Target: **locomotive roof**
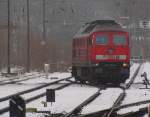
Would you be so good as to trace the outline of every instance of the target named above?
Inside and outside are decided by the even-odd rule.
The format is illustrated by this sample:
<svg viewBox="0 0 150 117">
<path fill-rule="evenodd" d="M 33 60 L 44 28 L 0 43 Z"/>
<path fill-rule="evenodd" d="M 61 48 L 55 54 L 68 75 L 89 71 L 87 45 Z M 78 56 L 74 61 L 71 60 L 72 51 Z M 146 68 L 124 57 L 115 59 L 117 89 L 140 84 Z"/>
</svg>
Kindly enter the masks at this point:
<svg viewBox="0 0 150 117">
<path fill-rule="evenodd" d="M 117 23 L 113 20 L 98 20 L 94 21 L 84 24 L 77 34 L 74 36 L 77 37 L 89 35 L 94 32 L 103 31 L 125 31 L 121 26 L 121 25 Z"/>
<path fill-rule="evenodd" d="M 107 25 L 105 24 L 109 25 L 107 24 L 114 25 L 118 25 L 118 23 L 117 23 L 113 20 L 96 20 L 91 22 L 85 23 L 88 24 L 102 24 L 105 25 L 103 24 Z"/>
</svg>

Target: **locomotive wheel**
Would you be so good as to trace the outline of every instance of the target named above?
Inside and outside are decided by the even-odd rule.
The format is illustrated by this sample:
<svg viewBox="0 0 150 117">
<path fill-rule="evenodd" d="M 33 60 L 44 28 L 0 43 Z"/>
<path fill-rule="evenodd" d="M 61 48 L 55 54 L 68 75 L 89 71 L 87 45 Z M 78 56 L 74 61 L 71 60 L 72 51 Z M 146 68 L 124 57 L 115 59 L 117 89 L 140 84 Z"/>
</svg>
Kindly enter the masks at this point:
<svg viewBox="0 0 150 117">
<path fill-rule="evenodd" d="M 75 67 L 73 67 L 72 70 L 72 75 L 74 78 L 76 82 L 78 82 L 80 78 L 79 74 L 78 76 L 77 68 Z"/>
<path fill-rule="evenodd" d="M 80 80 L 79 79 L 78 76 L 75 76 L 74 78 L 76 82 Z"/>
<path fill-rule="evenodd" d="M 87 82 L 81 77 L 83 77 L 82 74 L 82 68 L 76 68 L 75 71 L 75 76 L 74 77 L 76 82 L 80 82 L 81 84 L 85 84 Z"/>
<path fill-rule="evenodd" d="M 76 75 L 75 80 L 77 83 L 78 81 L 82 84 L 86 84 L 86 81 L 81 78 L 82 77 L 77 76 Z"/>
<path fill-rule="evenodd" d="M 125 81 L 130 77 L 128 76 L 122 76 L 122 80 L 121 83 L 125 83 Z"/>
<path fill-rule="evenodd" d="M 119 85 L 122 83 L 126 83 L 125 82 L 127 78 L 127 77 L 120 75 L 119 74 L 116 78 L 118 79 L 113 83 L 118 86 Z"/>
<path fill-rule="evenodd" d="M 98 84 L 98 80 L 96 75 L 95 74 L 94 69 L 90 68 L 89 68 L 87 77 L 88 81 L 92 84 Z"/>
</svg>

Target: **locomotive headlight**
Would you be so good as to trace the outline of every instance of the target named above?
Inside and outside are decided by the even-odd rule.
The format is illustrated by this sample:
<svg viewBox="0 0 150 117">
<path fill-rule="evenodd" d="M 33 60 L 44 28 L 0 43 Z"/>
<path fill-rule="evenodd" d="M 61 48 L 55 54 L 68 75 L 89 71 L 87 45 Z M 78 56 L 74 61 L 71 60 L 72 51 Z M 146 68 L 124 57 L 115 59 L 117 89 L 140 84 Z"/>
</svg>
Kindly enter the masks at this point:
<svg viewBox="0 0 150 117">
<path fill-rule="evenodd" d="M 127 67 L 129 65 L 127 63 L 123 63 L 123 67 Z"/>
<path fill-rule="evenodd" d="M 100 64 L 97 63 L 94 65 L 98 66 Z"/>
</svg>

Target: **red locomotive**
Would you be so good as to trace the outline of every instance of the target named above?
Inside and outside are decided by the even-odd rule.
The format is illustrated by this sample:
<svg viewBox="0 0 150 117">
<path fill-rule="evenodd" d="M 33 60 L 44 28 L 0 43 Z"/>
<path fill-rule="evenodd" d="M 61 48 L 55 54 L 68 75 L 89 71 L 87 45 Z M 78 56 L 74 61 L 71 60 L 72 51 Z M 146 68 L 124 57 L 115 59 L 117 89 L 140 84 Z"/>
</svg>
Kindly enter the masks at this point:
<svg viewBox="0 0 150 117">
<path fill-rule="evenodd" d="M 74 37 L 73 39 L 72 60 L 72 76 L 74 76 L 76 80 L 78 80 L 83 82 L 87 81 L 92 82 L 109 83 L 108 82 L 117 84 L 122 82 L 123 83 L 129 77 L 130 71 L 130 58 L 129 37 L 129 33 L 125 31 L 124 30 L 119 24 L 112 20 L 98 20 L 84 24 L 82 28 L 79 31 Z"/>
</svg>

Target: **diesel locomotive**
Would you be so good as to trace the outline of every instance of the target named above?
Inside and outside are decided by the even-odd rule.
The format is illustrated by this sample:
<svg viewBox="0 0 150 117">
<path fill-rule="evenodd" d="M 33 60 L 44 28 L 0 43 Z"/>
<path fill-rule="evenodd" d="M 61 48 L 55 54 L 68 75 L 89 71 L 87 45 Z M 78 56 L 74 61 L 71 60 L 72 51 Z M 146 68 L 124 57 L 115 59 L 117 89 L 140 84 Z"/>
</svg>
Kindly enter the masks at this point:
<svg viewBox="0 0 150 117">
<path fill-rule="evenodd" d="M 129 37 L 129 33 L 122 28 L 120 24 L 119 24 L 113 20 L 97 20 L 84 24 L 81 28 L 73 38 L 72 49 L 72 76 L 74 76 L 75 80 L 78 80 L 83 82 L 90 81 L 88 82 L 105 83 L 111 83 L 115 84 L 124 83 L 127 78 L 129 77 L 130 73 L 130 58 Z"/>
</svg>

